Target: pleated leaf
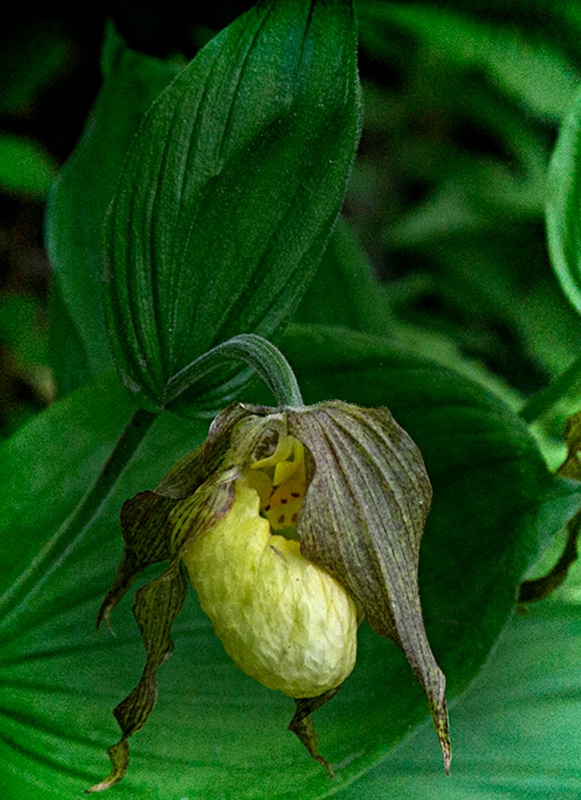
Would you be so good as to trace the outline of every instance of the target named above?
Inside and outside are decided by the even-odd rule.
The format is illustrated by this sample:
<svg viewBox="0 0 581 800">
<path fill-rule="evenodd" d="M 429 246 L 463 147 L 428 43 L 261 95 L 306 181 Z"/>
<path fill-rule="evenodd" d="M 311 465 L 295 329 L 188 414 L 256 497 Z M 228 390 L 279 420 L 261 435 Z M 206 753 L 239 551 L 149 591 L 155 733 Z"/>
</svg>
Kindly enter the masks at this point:
<svg viewBox="0 0 581 800">
<path fill-rule="evenodd" d="M 107 208 L 113 199 L 126 157 L 139 126 L 148 108 L 179 71 L 178 64 L 148 56 L 131 50 L 110 24 L 106 30 L 102 58 L 103 84 L 82 135 L 74 151 L 58 174 L 49 195 L 45 228 L 47 247 L 54 270 L 51 287 L 51 315 L 52 363 L 61 394 L 81 385 L 83 381 L 111 366 L 101 299 L 101 281 L 104 259 L 103 227 Z"/>
<path fill-rule="evenodd" d="M 419 585 L 426 628 L 433 651 L 446 674 L 448 696 L 456 699 L 452 724 L 461 723 L 455 735 L 455 765 L 465 773 L 464 797 L 481 765 L 492 788 L 499 768 L 525 791 L 539 784 L 545 797 L 562 789 L 547 762 L 568 774 L 572 793 L 577 787 L 574 711 L 547 715 L 542 686 L 555 688 L 562 700 L 575 690 L 572 681 L 555 684 L 552 676 L 565 678 L 561 651 L 552 647 L 562 634 L 536 616 L 537 607 L 518 621 L 519 639 L 499 652 L 501 665 L 512 665 L 496 696 L 492 680 L 476 714 L 470 703 L 464 716 L 459 693 L 473 681 L 512 614 L 519 584 L 541 549 L 579 508 L 581 499 L 577 484 L 550 476 L 526 427 L 505 404 L 469 380 L 386 341 L 345 331 L 305 326 L 287 337 L 284 350 L 298 372 L 308 403 L 335 396 L 365 406 L 387 406 L 420 446 L 435 493 L 421 547 Z M 32 560 L 40 557 L 99 469 L 134 408 L 111 376 L 77 392 L 38 417 L 0 447 L 0 527 L 7 554 L 0 579 L 2 594 L 19 602 L 3 602 L 0 635 L 0 789 L 9 800 L 58 800 L 79 795 L 108 772 L 106 749 L 119 735 L 111 710 L 134 688 L 144 668 L 144 649 L 127 601 L 121 602 L 112 619 L 116 636 L 94 630 L 97 610 L 114 577 L 123 545 L 119 527 L 119 511 L 128 497 L 156 486 L 172 465 L 207 438 L 207 424 L 165 414 L 154 424 L 114 491 L 82 538 L 53 558 L 32 584 L 21 580 Z M 316 800 L 342 794 L 355 779 L 383 760 L 403 738 L 428 718 L 426 702 L 403 654 L 364 623 L 360 627 L 357 666 L 336 697 L 315 713 L 321 748 L 336 773 L 332 780 L 285 728 L 293 711 L 292 701 L 259 685 L 232 665 L 190 591 L 171 633 L 176 646 L 172 658 L 158 670 L 159 700 L 146 726 L 133 739 L 131 768 L 111 795 L 126 800 L 181 800 L 185 797 L 282 800 L 289 797 Z M 433 733 L 418 743 L 423 755 L 404 780 L 420 781 L 419 799 L 445 785 Z M 500 710 L 515 696 L 527 702 L 489 737 L 499 745 L 489 756 L 483 745 L 493 709 Z M 369 778 L 370 798 L 390 792 L 393 770 L 386 767 L 376 782 Z M 551 676 L 531 694 L 531 676 Z M 532 729 L 538 732 L 536 749 L 525 749 Z M 571 668 L 579 661 L 577 643 L 569 649 Z M 560 628 L 573 634 L 570 615 Z M 502 729 L 514 744 L 510 753 Z"/>
<path fill-rule="evenodd" d="M 353 11 L 350 0 L 287 0 L 264 0 L 211 41 L 150 108 L 131 150 L 107 224 L 107 263 L 104 280 L 106 315 L 114 359 L 125 386 L 146 406 L 164 406 L 166 383 L 207 350 L 240 332 L 254 332 L 270 339 L 278 334 L 304 293 L 322 254 L 342 202 L 359 134 L 360 110 Z M 216 397 L 224 399 L 248 374 L 235 367 L 195 388 L 196 406 L 203 407 L 203 392 L 231 380 L 227 389 L 219 388 Z"/>
</svg>

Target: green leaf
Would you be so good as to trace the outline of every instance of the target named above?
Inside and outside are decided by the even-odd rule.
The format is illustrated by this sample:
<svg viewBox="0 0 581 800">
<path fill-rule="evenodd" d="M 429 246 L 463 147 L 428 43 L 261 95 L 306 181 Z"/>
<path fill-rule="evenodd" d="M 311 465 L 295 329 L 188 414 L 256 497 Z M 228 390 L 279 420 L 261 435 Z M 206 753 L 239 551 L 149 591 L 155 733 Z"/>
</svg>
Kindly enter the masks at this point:
<svg viewBox="0 0 581 800">
<path fill-rule="evenodd" d="M 275 2 L 264 0 L 211 41 L 160 97 L 145 118 L 133 146 L 108 219 L 108 251 L 105 287 L 108 326 L 116 364 L 125 386 L 148 408 L 163 406 L 167 382 L 211 348 L 237 334 L 250 331 L 268 338 L 277 337 L 306 289 L 324 249 L 343 198 L 359 134 L 360 110 L 353 11 L 349 0 Z M 233 378 L 239 383 L 248 377 L 239 368 L 231 369 L 195 388 L 194 403 L 202 409 L 204 391 Z"/>
<path fill-rule="evenodd" d="M 20 573 L 50 541 L 52 535 L 69 515 L 99 472 L 108 454 L 135 409 L 110 374 L 78 391 L 72 398 L 56 404 L 30 422 L 0 447 L 0 482 L 3 488 L 0 498 L 0 517 L 4 531 L 4 542 L 8 555 L 4 562 L 0 583 L 2 591 L 12 586 Z"/>
<path fill-rule="evenodd" d="M 352 332 L 305 327 L 287 337 L 287 353 L 301 374 L 311 401 L 338 395 L 358 403 L 387 404 L 421 446 L 436 495 L 421 549 L 420 586 L 428 635 L 454 696 L 473 678 L 512 611 L 517 583 L 542 546 L 581 504 L 576 486 L 550 476 L 522 422 L 496 398 L 466 379 L 379 339 Z M 129 773 L 114 791 L 118 799 L 171 800 L 193 797 L 279 800 L 291 796 L 312 800 L 332 795 L 377 762 L 428 714 L 424 699 L 401 652 L 362 625 L 357 666 L 334 701 L 316 713 L 319 742 L 337 772 L 332 782 L 286 729 L 293 701 L 267 690 L 238 671 L 228 659 L 191 592 L 173 630 L 175 653 L 159 673 L 159 702 L 146 727 L 135 736 Z M 144 651 L 127 603 L 122 603 L 112 618 L 116 636 L 94 633 L 96 613 L 115 573 L 123 543 L 117 518 L 124 499 L 155 485 L 172 464 L 202 441 L 207 426 L 164 413 L 151 429 L 116 488 L 85 535 L 47 569 L 40 591 L 32 591 L 0 625 L 0 783 L 7 798 L 59 800 L 79 795 L 107 770 L 106 748 L 119 735 L 111 710 L 132 689 L 144 666 Z M 0 450 L 0 474 L 14 478 L 1 497 L 0 526 L 10 554 L 8 570 L 3 569 L 1 582 L 9 588 L 70 512 L 97 472 L 133 408 L 111 376 L 75 393 L 33 421 Z M 523 662 L 510 687 L 526 694 L 529 674 Z M 432 732 L 430 772 L 435 781 L 441 768 L 436 741 Z M 524 618 L 522 639 L 537 639 L 537 629 Z M 457 735 L 456 759 L 462 759 L 463 736 Z"/>
<path fill-rule="evenodd" d="M 14 135 L 2 134 L 0 138 L 0 188 L 11 192 L 42 197 L 47 193 L 51 184 L 56 167 L 51 159 L 38 144 L 31 140 Z"/>
<path fill-rule="evenodd" d="M 80 385 L 86 377 L 111 365 L 101 301 L 101 276 L 104 258 L 103 227 L 106 210 L 113 197 L 127 153 L 146 110 L 179 70 L 176 64 L 148 57 L 130 50 L 110 25 L 105 41 L 102 62 L 104 82 L 82 136 L 75 150 L 58 175 L 49 197 L 46 225 L 47 248 L 55 271 L 53 279 L 52 328 L 53 350 L 58 382 L 62 390 L 69 390 Z M 68 345 L 71 338 L 78 340 L 74 350 Z"/>
<path fill-rule="evenodd" d="M 337 800 L 385 800 L 386 789 L 402 800 L 425 800 L 428 796 L 442 800 L 544 800 L 551 798 L 575 800 L 581 795 L 581 739 L 575 735 L 581 716 L 581 671 L 578 666 L 581 643 L 581 620 L 578 607 L 562 602 L 549 601 L 512 620 L 493 655 L 479 678 L 452 712 L 453 727 L 459 743 L 451 778 L 433 774 L 433 758 L 430 753 L 431 730 L 425 728 L 407 741 L 377 769 L 335 796 Z"/>
<path fill-rule="evenodd" d="M 409 4 L 360 0 L 358 7 L 361 23 L 362 44 L 369 43 L 374 50 L 383 49 L 382 36 L 376 33 L 388 27 L 409 31 L 425 46 L 466 69 L 481 69 L 492 83 L 510 96 L 517 98 L 525 107 L 540 116 L 558 121 L 566 109 L 575 90 L 576 78 L 567 60 L 557 47 L 548 43 L 539 31 L 533 34 L 527 29 L 520 31 L 513 26 L 486 23 L 468 19 L 464 9 L 458 14 L 421 3 Z"/>
<path fill-rule="evenodd" d="M 565 294 L 576 310 L 581 314 L 581 227 L 579 211 L 581 207 L 581 92 L 578 92 L 560 131 L 558 141 L 552 157 L 549 174 L 549 192 L 546 208 L 546 220 L 550 255 L 553 267 Z"/>
</svg>

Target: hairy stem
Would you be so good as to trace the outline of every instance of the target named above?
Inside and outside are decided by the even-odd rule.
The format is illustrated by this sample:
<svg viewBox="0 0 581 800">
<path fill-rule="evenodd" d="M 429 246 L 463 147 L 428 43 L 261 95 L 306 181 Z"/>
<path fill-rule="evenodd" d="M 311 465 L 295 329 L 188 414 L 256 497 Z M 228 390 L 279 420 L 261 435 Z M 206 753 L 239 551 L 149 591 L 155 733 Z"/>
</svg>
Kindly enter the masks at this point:
<svg viewBox="0 0 581 800">
<path fill-rule="evenodd" d="M 298 382 L 288 362 L 279 350 L 267 340 L 255 334 L 240 334 L 213 348 L 183 369 L 168 382 L 165 403 L 167 407 L 202 378 L 227 361 L 242 362 L 251 367 L 266 384 L 272 392 L 279 406 L 302 407 L 303 401 Z"/>
</svg>

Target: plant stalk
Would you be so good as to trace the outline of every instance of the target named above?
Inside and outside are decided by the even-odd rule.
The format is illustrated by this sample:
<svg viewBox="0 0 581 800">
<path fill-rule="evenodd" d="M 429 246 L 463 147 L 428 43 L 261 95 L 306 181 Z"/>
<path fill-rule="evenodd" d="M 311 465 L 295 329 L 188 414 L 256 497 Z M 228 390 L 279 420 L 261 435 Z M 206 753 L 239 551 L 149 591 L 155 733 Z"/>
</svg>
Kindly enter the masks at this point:
<svg viewBox="0 0 581 800">
<path fill-rule="evenodd" d="M 26 598 L 27 605 L 41 590 L 47 580 L 56 570 L 60 569 L 72 549 L 79 541 L 99 512 L 112 490 L 117 480 L 125 468 L 158 415 L 140 409 L 135 412 L 117 442 L 96 481 L 68 518 L 56 532 L 24 571 L 0 599 L 0 638 L 14 633 L 10 625 L 12 614 Z"/>
<path fill-rule="evenodd" d="M 569 394 L 576 384 L 581 382 L 581 356 L 572 365 L 559 375 L 546 387 L 531 397 L 524 405 L 519 414 L 526 423 L 531 424 L 536 421 L 546 413 L 551 410 L 556 403 Z"/>
<path fill-rule="evenodd" d="M 224 361 L 242 362 L 251 367 L 266 384 L 272 392 L 278 405 L 282 407 L 300 407 L 304 405 L 298 382 L 290 365 L 278 348 L 262 337 L 255 334 L 240 334 L 213 348 L 183 369 L 168 382 L 164 403 L 164 407 L 170 407 L 182 394 L 190 389 L 200 380 L 215 369 L 223 365 Z"/>
<path fill-rule="evenodd" d="M 548 574 L 540 578 L 529 580 L 521 584 L 518 601 L 523 604 L 538 601 L 547 597 L 563 584 L 570 569 L 578 558 L 578 541 L 581 529 L 581 513 L 579 513 L 568 523 L 568 535 L 565 547 L 561 556 L 558 561 Z"/>
</svg>

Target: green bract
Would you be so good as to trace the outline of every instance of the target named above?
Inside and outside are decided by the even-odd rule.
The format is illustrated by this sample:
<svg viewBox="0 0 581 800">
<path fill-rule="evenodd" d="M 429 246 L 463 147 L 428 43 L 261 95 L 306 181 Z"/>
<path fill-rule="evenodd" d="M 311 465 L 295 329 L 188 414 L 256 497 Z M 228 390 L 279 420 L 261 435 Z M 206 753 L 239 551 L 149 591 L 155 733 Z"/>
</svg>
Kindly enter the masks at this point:
<svg viewBox="0 0 581 800">
<path fill-rule="evenodd" d="M 113 358 L 123 383 L 143 407 L 156 411 L 173 399 L 168 384 L 207 351 L 237 334 L 251 332 L 269 339 L 279 335 L 308 286 L 324 250 L 342 202 L 360 131 L 360 101 L 356 62 L 356 32 L 351 0 L 284 0 L 264 0 L 209 42 L 158 98 L 144 118 L 130 152 L 106 223 L 105 314 Z M 195 400 L 197 410 L 221 408 L 250 373 L 243 368 L 227 366 L 181 399 L 187 407 Z"/>
<path fill-rule="evenodd" d="M 329 766 L 320 754 L 311 714 L 333 697 L 354 666 L 358 615 L 366 618 L 372 628 L 402 649 L 427 696 L 448 770 L 451 758 L 443 675 L 433 657 L 423 626 L 417 583 L 419 545 L 431 498 L 431 487 L 419 449 L 386 409 L 366 409 L 336 401 L 313 406 L 281 409 L 233 404 L 216 418 L 205 443 L 178 463 L 153 491 L 141 493 L 125 503 L 120 517 L 126 546 L 112 589 L 104 600 L 99 620 L 107 619 L 138 573 L 153 563 L 170 561 L 165 573 L 138 590 L 133 607 L 148 656 L 140 683 L 115 710 L 123 738 L 109 750 L 113 768 L 110 777 L 91 788 L 99 792 L 122 779 L 129 761 L 127 739 L 144 724 L 156 701 L 156 669 L 172 652 L 170 629 L 186 595 L 185 567 L 218 636 L 235 662 L 252 677 L 295 698 L 297 708 L 289 726 L 314 758 Z"/>
</svg>

